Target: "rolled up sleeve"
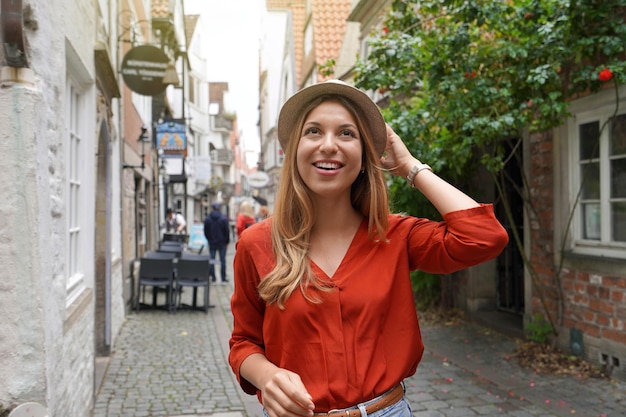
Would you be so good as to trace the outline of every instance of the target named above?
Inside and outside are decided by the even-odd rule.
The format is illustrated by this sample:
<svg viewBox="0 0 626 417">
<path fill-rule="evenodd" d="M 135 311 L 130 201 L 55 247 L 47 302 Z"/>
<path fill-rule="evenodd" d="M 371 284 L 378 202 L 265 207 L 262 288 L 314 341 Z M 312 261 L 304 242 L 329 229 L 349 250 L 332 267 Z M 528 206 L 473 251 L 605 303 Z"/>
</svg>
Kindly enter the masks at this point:
<svg viewBox="0 0 626 417">
<path fill-rule="evenodd" d="M 412 270 L 419 269 L 425 272 L 439 274 L 447 274 L 485 262 L 494 258 L 499 255 L 508 243 L 509 239 L 507 232 L 495 216 L 492 204 L 483 204 L 478 207 L 449 213 L 445 215 L 442 222 L 420 221 L 418 218 L 409 235 L 408 240 L 410 256 L 410 266 Z"/>
</svg>

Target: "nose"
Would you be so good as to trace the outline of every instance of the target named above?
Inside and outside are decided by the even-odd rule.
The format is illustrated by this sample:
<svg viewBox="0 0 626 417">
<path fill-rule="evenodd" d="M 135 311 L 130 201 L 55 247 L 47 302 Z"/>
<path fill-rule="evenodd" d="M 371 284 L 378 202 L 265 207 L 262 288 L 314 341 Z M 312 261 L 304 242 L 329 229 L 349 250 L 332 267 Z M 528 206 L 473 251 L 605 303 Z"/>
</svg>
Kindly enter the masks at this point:
<svg viewBox="0 0 626 417">
<path fill-rule="evenodd" d="M 332 153 L 336 151 L 337 147 L 336 138 L 334 134 L 330 132 L 326 134 L 325 134 L 319 148 L 321 152 L 328 153 Z"/>
</svg>

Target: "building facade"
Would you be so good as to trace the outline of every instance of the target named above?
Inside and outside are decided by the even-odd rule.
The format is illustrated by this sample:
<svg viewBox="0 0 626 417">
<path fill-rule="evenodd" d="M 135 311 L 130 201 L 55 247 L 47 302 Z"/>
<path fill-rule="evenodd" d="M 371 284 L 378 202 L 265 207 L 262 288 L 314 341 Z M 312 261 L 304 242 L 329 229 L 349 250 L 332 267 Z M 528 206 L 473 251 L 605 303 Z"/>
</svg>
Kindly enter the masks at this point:
<svg viewBox="0 0 626 417">
<path fill-rule="evenodd" d="M 0 304 L 2 311 L 0 354 L 0 415 L 25 402 L 38 402 L 46 408 L 49 416 L 89 416 L 110 351 L 135 299 L 132 262 L 159 243 L 165 205 L 163 179 L 167 177 L 156 142 L 155 127 L 161 118 L 181 117 L 173 108 L 177 88 L 165 82 L 165 70 L 171 60 L 180 75 L 189 73 L 189 63 L 183 56 L 186 49 L 186 22 L 183 1 L 110 0 L 34 0 L 27 3 L 17 0 L 1 4 L 3 47 L 0 51 L 0 134 L 4 137 L 0 149 L 9 158 L 0 176 L 3 195 L 0 211 L 5 220 L 0 228 L 2 238 Z M 124 71 L 127 54 L 136 46 L 156 46 L 166 57 L 152 86 L 160 92 L 137 92 Z M 185 104 L 189 93 L 184 89 L 179 98 Z"/>
<path fill-rule="evenodd" d="M 0 210 L 6 221 L 1 231 L 3 244 L 0 301 L 3 310 L 0 377 L 5 383 L 0 388 L 0 410 L 10 410 L 21 403 L 32 401 L 44 404 L 50 415 L 87 416 L 93 403 L 95 382 L 95 362 L 99 353 L 105 353 L 114 342 L 124 317 L 121 258 L 120 185 L 120 131 L 117 122 L 120 91 L 116 73 L 117 3 L 94 0 L 90 1 L 34 1 L 26 5 L 19 1 L 13 2 L 15 22 L 7 25 L 4 1 L 2 29 L 6 47 L 0 53 L 2 72 L 0 98 L 3 154 L 12 156 L 2 174 L 3 199 Z M 15 62 L 15 51 L 23 58 L 22 62 Z"/>
</svg>

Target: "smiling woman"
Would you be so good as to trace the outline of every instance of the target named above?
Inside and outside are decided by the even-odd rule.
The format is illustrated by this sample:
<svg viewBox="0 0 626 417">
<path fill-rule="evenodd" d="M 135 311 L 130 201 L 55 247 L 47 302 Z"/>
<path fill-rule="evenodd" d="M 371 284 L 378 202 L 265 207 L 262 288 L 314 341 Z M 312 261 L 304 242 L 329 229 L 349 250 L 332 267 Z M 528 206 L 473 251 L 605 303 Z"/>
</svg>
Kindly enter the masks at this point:
<svg viewBox="0 0 626 417">
<path fill-rule="evenodd" d="M 286 154 L 272 217 L 249 227 L 237 242 L 234 264 L 235 288 L 231 301 L 234 323 L 229 362 L 244 392 L 257 395 L 269 417 L 335 412 L 342 416 L 358 417 L 380 411 L 391 417 L 411 417 L 411 410 L 403 390 L 403 380 L 412 375 L 421 359 L 423 348 L 409 275 L 416 268 L 433 273 L 449 273 L 495 258 L 505 246 L 509 237 L 495 217 L 491 204 L 480 204 L 446 182 L 413 157 L 397 134 L 386 124 L 378 108 L 365 93 L 340 81 L 329 81 L 307 87 L 288 99 L 278 118 L 278 138 Z M 389 212 L 384 172 L 405 177 L 442 213 L 443 223 Z"/>
</svg>

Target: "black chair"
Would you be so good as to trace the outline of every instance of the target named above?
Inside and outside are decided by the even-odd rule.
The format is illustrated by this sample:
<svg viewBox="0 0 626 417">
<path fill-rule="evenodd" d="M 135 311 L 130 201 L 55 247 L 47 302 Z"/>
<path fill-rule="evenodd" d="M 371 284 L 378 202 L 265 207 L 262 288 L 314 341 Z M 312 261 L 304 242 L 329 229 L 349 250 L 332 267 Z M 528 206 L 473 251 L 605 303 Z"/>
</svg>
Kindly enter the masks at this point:
<svg viewBox="0 0 626 417">
<path fill-rule="evenodd" d="M 180 258 L 195 259 L 207 259 L 209 262 L 210 267 L 209 268 L 209 274 L 212 283 L 215 283 L 215 270 L 211 268 L 211 263 L 215 263 L 216 261 L 215 260 L 211 260 L 209 255 L 202 255 L 192 252 L 187 251 L 183 251 L 181 254 Z"/>
<path fill-rule="evenodd" d="M 187 243 L 188 239 L 188 235 L 186 234 L 165 233 L 164 233 L 163 237 L 163 241 L 170 241 L 183 243 Z"/>
<path fill-rule="evenodd" d="M 169 246 L 184 247 L 185 244 L 183 242 L 175 241 L 164 241 L 160 243 L 160 246 Z"/>
<path fill-rule="evenodd" d="M 173 259 L 177 256 L 175 252 L 165 252 L 153 251 L 149 251 L 144 254 L 145 259 L 146 258 L 155 259 Z"/>
<path fill-rule="evenodd" d="M 136 311 L 139 311 L 142 304 L 145 306 L 145 290 L 148 286 L 152 287 L 152 307 L 159 308 L 157 304 L 157 297 L 159 289 L 165 290 L 166 296 L 166 304 L 160 307 L 166 309 L 171 312 L 174 310 L 174 259 L 165 259 L 142 257 L 140 261 L 138 281 L 138 288 L 136 304 Z"/>
<path fill-rule="evenodd" d="M 178 260 L 176 267 L 176 292 L 178 299 L 177 304 L 177 308 L 183 307 L 182 300 L 182 291 L 183 287 L 193 287 L 193 303 L 190 307 L 193 309 L 198 309 L 197 302 L 197 296 L 198 288 L 204 287 L 204 304 L 202 308 L 206 313 L 213 306 L 209 304 L 210 281 L 209 276 L 209 257 L 196 255 L 187 254 Z"/>
<path fill-rule="evenodd" d="M 182 246 L 174 245 L 160 245 L 158 249 L 157 248 L 157 252 L 166 253 L 170 253 L 174 254 L 175 257 L 180 257 L 181 253 L 183 252 L 183 248 Z"/>
<path fill-rule="evenodd" d="M 193 259 L 202 260 L 210 260 L 210 257 L 207 255 L 202 255 L 192 252 L 188 250 L 183 250 L 181 253 L 180 258 L 183 259 L 190 259 L 195 260 Z"/>
</svg>

